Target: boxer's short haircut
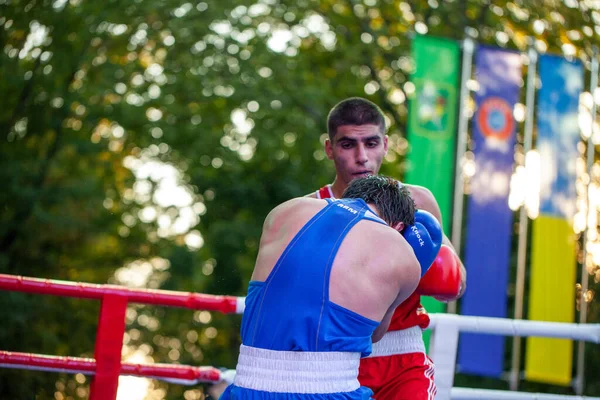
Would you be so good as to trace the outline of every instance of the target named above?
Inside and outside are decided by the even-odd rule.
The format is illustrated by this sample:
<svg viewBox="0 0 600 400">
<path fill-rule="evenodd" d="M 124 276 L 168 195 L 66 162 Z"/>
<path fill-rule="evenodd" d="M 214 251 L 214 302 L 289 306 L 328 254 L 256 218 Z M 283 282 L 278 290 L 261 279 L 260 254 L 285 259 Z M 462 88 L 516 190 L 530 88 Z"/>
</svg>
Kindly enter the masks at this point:
<svg viewBox="0 0 600 400">
<path fill-rule="evenodd" d="M 383 175 L 370 175 L 366 177 L 354 179 L 349 185 L 344 192 L 341 198 L 361 198 L 368 204 L 372 204 L 376 206 L 382 219 L 391 226 L 403 221 L 404 225 L 413 225 L 416 206 L 407 187 L 403 185 L 399 185 L 397 180 Z"/>
<path fill-rule="evenodd" d="M 352 125 L 356 126 L 365 125 L 377 125 L 380 129 L 381 133 L 385 133 L 385 121 L 384 116 L 380 108 L 372 102 L 363 98 L 357 97 L 352 97 L 342 101 L 333 107 L 328 116 L 327 124 L 329 139 L 332 141 L 337 132 L 337 129 L 341 126 Z"/>
</svg>

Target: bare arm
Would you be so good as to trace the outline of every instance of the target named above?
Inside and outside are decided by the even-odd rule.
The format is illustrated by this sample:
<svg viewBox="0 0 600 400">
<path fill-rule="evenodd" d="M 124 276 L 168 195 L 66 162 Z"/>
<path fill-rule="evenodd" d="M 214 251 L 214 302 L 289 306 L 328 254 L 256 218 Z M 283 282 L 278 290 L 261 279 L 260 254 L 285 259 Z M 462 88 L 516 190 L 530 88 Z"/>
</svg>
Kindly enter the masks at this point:
<svg viewBox="0 0 600 400">
<path fill-rule="evenodd" d="M 416 289 L 420 279 L 420 267 L 417 259 L 413 256 L 407 256 L 405 251 L 399 251 L 397 255 L 392 255 L 396 260 L 400 260 L 394 275 L 387 278 L 398 282 L 398 286 L 397 295 L 394 301 L 387 310 L 382 320 L 372 335 L 372 342 L 376 342 L 380 340 L 388 330 L 393 315 L 396 308 L 412 294 Z"/>
<path fill-rule="evenodd" d="M 372 335 L 372 342 L 375 343 L 382 339 L 388 329 L 391 322 L 392 317 L 395 310 L 401 303 L 401 301 L 395 301 L 392 305 L 387 311 L 382 320 L 375 330 Z"/>
<path fill-rule="evenodd" d="M 442 218 L 441 211 L 437 202 L 437 201 L 429 189 L 421 186 L 411 185 L 407 185 L 418 209 L 422 209 L 429 212 L 442 224 Z M 453 300 L 455 300 L 461 297 L 466 289 L 466 283 L 467 273 L 462 260 L 460 260 L 461 280 L 461 289 L 459 295 Z M 442 243 L 448 246 L 457 254 L 458 253 L 444 232 Z"/>
</svg>

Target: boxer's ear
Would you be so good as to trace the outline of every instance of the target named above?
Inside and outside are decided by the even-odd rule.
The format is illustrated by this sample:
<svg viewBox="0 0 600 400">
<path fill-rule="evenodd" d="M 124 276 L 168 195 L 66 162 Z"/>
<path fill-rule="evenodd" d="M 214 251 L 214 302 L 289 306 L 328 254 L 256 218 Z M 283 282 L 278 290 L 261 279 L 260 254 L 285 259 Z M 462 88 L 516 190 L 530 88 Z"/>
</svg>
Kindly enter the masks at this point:
<svg viewBox="0 0 600 400">
<path fill-rule="evenodd" d="M 398 222 L 391 227 L 393 228 L 399 232 L 402 232 L 404 230 L 405 224 L 401 221 Z"/>
</svg>

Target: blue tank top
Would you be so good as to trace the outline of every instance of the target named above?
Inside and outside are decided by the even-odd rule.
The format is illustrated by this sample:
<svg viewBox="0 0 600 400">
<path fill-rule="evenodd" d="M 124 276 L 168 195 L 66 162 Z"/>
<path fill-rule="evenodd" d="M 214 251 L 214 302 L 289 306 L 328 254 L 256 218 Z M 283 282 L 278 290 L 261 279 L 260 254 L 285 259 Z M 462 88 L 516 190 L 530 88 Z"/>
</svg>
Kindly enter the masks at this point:
<svg viewBox="0 0 600 400">
<path fill-rule="evenodd" d="M 363 357 L 369 355 L 372 347 L 371 335 L 379 323 L 329 301 L 329 285 L 331 268 L 340 245 L 349 231 L 357 222 L 366 219 L 385 224 L 382 220 L 373 213 L 362 199 L 326 199 L 328 204 L 307 222 L 287 246 L 265 282 L 250 281 L 242 323 L 241 335 L 243 345 L 266 349 L 284 351 L 331 352 L 360 352 Z"/>
</svg>

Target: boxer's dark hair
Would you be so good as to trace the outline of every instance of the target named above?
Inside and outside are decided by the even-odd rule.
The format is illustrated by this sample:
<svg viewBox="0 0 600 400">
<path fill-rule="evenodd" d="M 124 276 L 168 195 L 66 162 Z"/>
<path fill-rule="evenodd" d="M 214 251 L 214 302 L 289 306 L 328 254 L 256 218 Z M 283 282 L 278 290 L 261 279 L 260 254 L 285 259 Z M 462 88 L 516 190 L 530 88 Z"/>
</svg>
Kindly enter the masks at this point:
<svg viewBox="0 0 600 400">
<path fill-rule="evenodd" d="M 352 181 L 343 193 L 342 198 L 362 198 L 366 203 L 375 205 L 382 219 L 392 227 L 399 222 L 403 222 L 406 225 L 413 225 L 416 206 L 407 187 L 401 184 L 396 179 L 381 175 L 370 175 L 363 178 L 358 178 Z"/>
<path fill-rule="evenodd" d="M 372 102 L 366 99 L 358 97 L 351 97 L 340 102 L 333 107 L 328 116 L 327 124 L 329 139 L 332 140 L 336 134 L 338 127 L 350 125 L 356 126 L 365 125 L 375 125 L 379 127 L 381 133 L 385 133 L 385 121 L 384 116 L 380 108 Z"/>
</svg>

